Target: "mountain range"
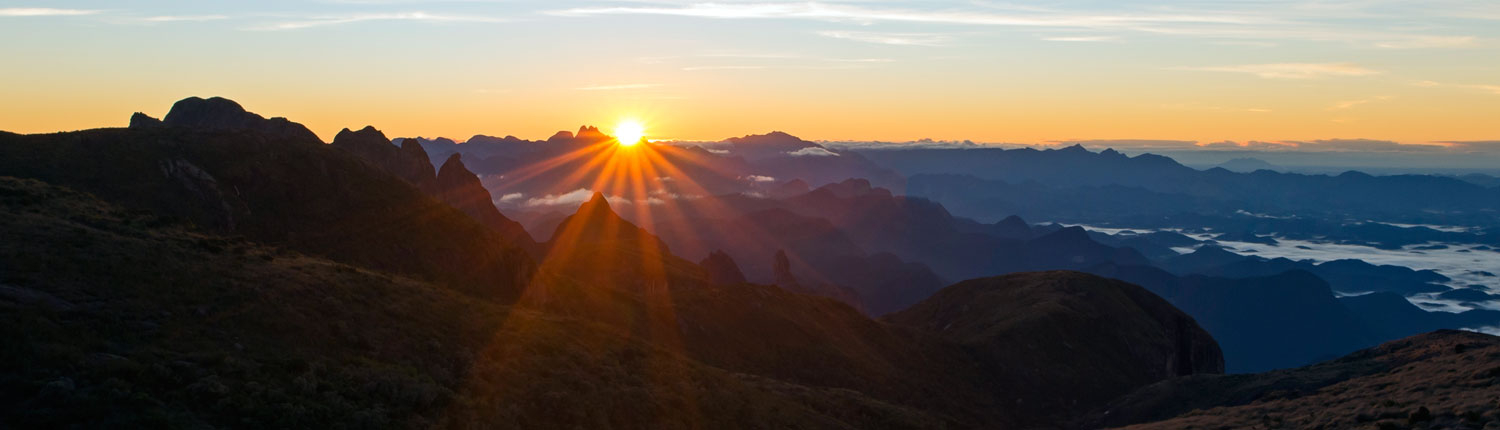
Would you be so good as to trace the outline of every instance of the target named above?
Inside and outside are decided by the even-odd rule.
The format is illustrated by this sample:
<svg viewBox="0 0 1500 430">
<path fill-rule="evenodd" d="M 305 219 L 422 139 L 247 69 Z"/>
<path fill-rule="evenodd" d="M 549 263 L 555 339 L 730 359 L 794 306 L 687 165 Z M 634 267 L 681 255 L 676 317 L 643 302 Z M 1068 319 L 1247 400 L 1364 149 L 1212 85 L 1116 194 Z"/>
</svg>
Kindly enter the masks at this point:
<svg viewBox="0 0 1500 430">
<path fill-rule="evenodd" d="M 1388 422 L 1445 426 L 1494 424 L 1496 337 L 1437 329 L 1492 320 L 1484 313 L 1447 317 L 1416 308 L 1400 294 L 1437 279 L 1417 271 L 1349 263 L 1305 265 L 1214 252 L 1159 258 L 1182 237 L 1107 235 L 1010 217 L 988 224 L 952 215 L 942 203 L 900 194 L 902 182 L 870 157 L 780 135 L 730 140 L 727 147 L 646 146 L 658 166 L 700 166 L 649 179 L 669 192 L 701 193 L 654 206 L 593 185 L 609 174 L 587 161 L 618 151 L 598 129 L 586 128 L 541 142 L 500 139 L 490 154 L 435 150 L 440 140 L 388 139 L 374 127 L 343 131 L 329 144 L 289 120 L 256 116 L 230 100 L 188 98 L 159 121 L 138 113 L 126 128 L 34 135 L 0 134 L 0 334 L 12 342 L 0 356 L 0 425 L 7 427 L 362 427 L 685 428 L 1084 428 L 1262 422 L 1339 427 Z M 589 192 L 560 217 L 506 214 L 494 203 L 513 192 L 532 199 L 585 186 Z M 1368 276 L 1394 280 L 1391 292 L 1340 298 L 1333 292 Z M 796 174 L 828 167 L 821 179 Z"/>
</svg>

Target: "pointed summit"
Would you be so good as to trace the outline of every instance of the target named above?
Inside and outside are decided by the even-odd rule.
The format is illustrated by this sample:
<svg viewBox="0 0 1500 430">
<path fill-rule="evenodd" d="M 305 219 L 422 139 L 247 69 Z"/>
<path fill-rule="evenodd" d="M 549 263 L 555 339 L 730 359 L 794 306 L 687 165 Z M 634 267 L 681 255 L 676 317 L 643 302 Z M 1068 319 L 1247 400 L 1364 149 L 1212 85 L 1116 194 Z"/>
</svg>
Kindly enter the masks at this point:
<svg viewBox="0 0 1500 430">
<path fill-rule="evenodd" d="M 614 214 L 604 194 L 598 191 L 594 192 L 589 200 L 580 206 L 578 213 L 590 213 L 602 211 Z"/>
<path fill-rule="evenodd" d="M 1075 144 L 1060 149 L 1056 150 L 1060 152 L 1073 153 L 1083 153 L 1090 152 L 1080 143 L 1074 143 Z"/>
<path fill-rule="evenodd" d="M 462 153 L 452 153 L 444 162 L 438 170 L 437 177 L 439 182 L 450 182 L 454 181 L 465 180 L 469 177 L 476 176 L 462 163 Z"/>
<path fill-rule="evenodd" d="M 538 251 L 536 243 L 519 223 L 504 216 L 494 205 L 493 197 L 483 185 L 479 177 L 466 168 L 461 159 L 461 154 L 455 153 L 447 158 L 436 175 L 434 188 L 439 199 L 464 212 L 488 227 L 499 232 L 509 240 L 532 252 Z M 415 154 L 417 151 L 402 149 L 403 153 Z M 411 146 L 420 147 L 412 143 Z"/>
</svg>

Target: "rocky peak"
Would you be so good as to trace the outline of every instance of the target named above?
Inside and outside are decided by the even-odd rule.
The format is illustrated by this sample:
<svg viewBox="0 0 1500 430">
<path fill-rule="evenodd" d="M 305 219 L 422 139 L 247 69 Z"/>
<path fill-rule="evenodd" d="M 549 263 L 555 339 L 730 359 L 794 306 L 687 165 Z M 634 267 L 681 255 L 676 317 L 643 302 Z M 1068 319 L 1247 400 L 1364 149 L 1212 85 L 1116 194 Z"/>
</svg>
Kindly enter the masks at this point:
<svg viewBox="0 0 1500 430">
<path fill-rule="evenodd" d="M 590 141 L 599 141 L 612 139 L 611 137 L 600 131 L 597 127 L 591 126 L 582 126 L 574 136 L 574 139 Z"/>
<path fill-rule="evenodd" d="M 239 104 L 231 100 L 219 97 L 206 98 L 190 97 L 176 102 L 162 121 L 165 126 L 190 128 L 208 131 L 256 131 L 277 137 L 309 141 L 322 142 L 319 138 L 304 126 L 280 117 L 268 119 L 247 111 Z"/>
<path fill-rule="evenodd" d="M 1060 152 L 1071 153 L 1085 153 L 1089 152 L 1082 144 L 1076 143 L 1075 144 L 1056 150 Z"/>
<path fill-rule="evenodd" d="M 335 137 L 331 144 L 336 147 L 340 147 L 352 150 L 356 148 L 386 152 L 394 147 L 389 139 L 380 131 L 372 126 L 367 126 L 357 131 L 352 131 L 347 128 L 342 129 Z"/>
<path fill-rule="evenodd" d="M 577 214 L 598 215 L 606 215 L 617 218 L 618 216 L 613 211 L 604 195 L 600 192 L 594 192 L 590 199 L 579 207 Z"/>
<path fill-rule="evenodd" d="M 993 229 L 994 232 L 1004 238 L 1014 238 L 1023 239 L 1032 237 L 1033 231 L 1028 223 L 1018 216 L 1011 215 L 995 223 Z"/>
<path fill-rule="evenodd" d="M 454 153 L 447 158 L 438 171 L 437 176 L 440 183 L 448 183 L 457 180 L 465 180 L 472 178 L 476 181 L 478 180 L 477 176 L 467 169 L 463 162 L 461 153 Z"/>
<path fill-rule="evenodd" d="M 746 279 L 738 266 L 732 258 L 726 253 L 721 250 L 715 250 L 702 260 L 699 264 L 704 270 L 708 276 L 709 281 L 714 284 L 726 285 L 746 283 Z"/>
<path fill-rule="evenodd" d="M 792 274 L 791 264 L 787 255 L 784 250 L 778 250 L 774 256 L 773 265 L 773 277 L 775 284 L 784 288 L 791 290 L 801 290 L 800 284 L 796 277 Z"/>
</svg>

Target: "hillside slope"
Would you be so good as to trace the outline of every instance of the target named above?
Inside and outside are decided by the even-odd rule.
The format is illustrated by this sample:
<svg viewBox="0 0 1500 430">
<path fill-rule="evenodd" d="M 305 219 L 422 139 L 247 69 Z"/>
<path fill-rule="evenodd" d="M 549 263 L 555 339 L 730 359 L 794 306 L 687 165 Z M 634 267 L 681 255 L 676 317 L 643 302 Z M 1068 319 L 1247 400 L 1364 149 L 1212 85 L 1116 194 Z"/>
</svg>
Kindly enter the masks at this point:
<svg viewBox="0 0 1500 430">
<path fill-rule="evenodd" d="M 205 231 L 277 245 L 348 264 L 404 274 L 503 301 L 515 298 L 534 270 L 534 263 L 520 248 L 455 208 L 426 195 L 409 183 L 322 142 L 266 134 L 253 130 L 211 131 L 167 126 L 144 129 L 103 129 L 40 135 L 0 135 L 0 175 L 30 178 L 87 192 L 123 208 L 143 211 L 192 224 Z"/>
<path fill-rule="evenodd" d="M 796 385 L 712 368 L 603 324 L 502 306 L 425 283 L 248 242 L 191 232 L 156 218 L 114 208 L 86 195 L 33 181 L 0 177 L 0 338 L 7 339 L 0 360 L 0 428 L 89 427 L 412 428 L 467 426 L 476 423 L 517 428 L 726 428 L 735 427 L 841 429 L 882 427 L 942 428 L 943 422 L 926 413 L 872 399 L 857 392 Z"/>
</svg>

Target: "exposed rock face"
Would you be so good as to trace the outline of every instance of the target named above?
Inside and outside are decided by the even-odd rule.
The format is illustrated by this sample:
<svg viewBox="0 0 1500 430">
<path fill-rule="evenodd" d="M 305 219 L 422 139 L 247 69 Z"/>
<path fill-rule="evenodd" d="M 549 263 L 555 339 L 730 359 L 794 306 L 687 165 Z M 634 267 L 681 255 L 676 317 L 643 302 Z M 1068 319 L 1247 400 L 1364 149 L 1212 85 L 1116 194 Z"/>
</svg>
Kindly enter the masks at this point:
<svg viewBox="0 0 1500 430">
<path fill-rule="evenodd" d="M 746 279 L 738 266 L 732 258 L 721 250 L 717 250 L 712 252 L 703 260 L 698 264 L 704 268 L 708 276 L 708 280 L 714 284 L 728 285 L 745 283 Z"/>
<path fill-rule="evenodd" d="M 161 120 L 149 116 L 140 112 L 135 112 L 130 119 L 129 128 L 134 129 L 145 129 L 154 128 L 162 126 Z"/>
<path fill-rule="evenodd" d="M 207 98 L 190 97 L 177 102 L 161 122 L 166 126 L 191 128 L 209 131 L 237 131 L 252 130 L 275 136 L 291 138 L 299 140 L 322 142 L 318 137 L 304 126 L 281 117 L 267 119 L 259 115 L 247 111 L 240 105 L 234 101 L 219 97 Z"/>
<path fill-rule="evenodd" d="M 398 148 L 381 132 L 370 125 L 356 132 L 346 128 L 336 135 L 332 146 L 349 152 L 382 169 L 406 180 L 429 194 L 437 193 L 435 173 L 425 151 L 419 145 L 403 143 L 402 147 Z"/>
<path fill-rule="evenodd" d="M 1023 273 L 961 282 L 908 309 L 883 318 L 889 322 L 925 330 L 970 347 L 986 358 L 981 361 L 1007 369 L 1034 369 L 1014 375 L 1018 385 L 1035 388 L 1027 393 L 1038 397 L 1017 399 L 1041 409 L 1071 410 L 1079 405 L 1097 404 L 1155 382 L 1178 376 L 1223 373 L 1223 355 L 1216 341 L 1191 318 L 1161 298 L 1136 285 L 1077 272 L 1052 271 Z M 1046 399 L 1075 398 L 1076 404 L 1045 404 Z M 1087 391 L 1064 387 L 1090 387 Z"/>
<path fill-rule="evenodd" d="M 784 250 L 778 250 L 774 257 L 773 266 L 773 278 L 776 285 L 786 290 L 800 293 L 816 295 L 833 298 L 843 302 L 864 312 L 868 312 L 864 307 L 859 293 L 850 288 L 844 286 L 820 282 L 802 282 L 794 275 L 790 260 Z"/>
<path fill-rule="evenodd" d="M 208 208 L 214 213 L 209 216 L 216 222 L 215 227 L 228 231 L 235 231 L 234 210 L 226 199 L 215 178 L 201 168 L 184 159 L 177 158 L 169 160 L 160 160 L 158 166 L 165 177 L 176 184 L 201 201 L 201 207 Z"/>
<path fill-rule="evenodd" d="M 798 290 L 802 289 L 798 281 L 791 271 L 790 261 L 784 250 L 778 250 L 774 257 L 773 266 L 773 277 L 775 284 L 784 288 L 792 290 Z"/>
<path fill-rule="evenodd" d="M 488 190 L 484 188 L 478 177 L 464 166 L 460 154 L 453 154 L 444 163 L 436 175 L 434 187 L 440 199 L 461 210 L 485 225 L 499 232 L 514 243 L 521 243 L 531 251 L 536 247 L 535 242 L 520 224 L 504 216 L 495 206 Z M 421 148 L 414 144 L 409 144 L 416 149 L 403 149 L 403 153 L 415 155 Z M 413 163 L 412 168 L 418 167 Z"/>
<path fill-rule="evenodd" d="M 379 168 L 402 178 L 424 192 L 462 211 L 482 224 L 501 233 L 505 238 L 530 252 L 536 251 L 536 244 L 522 226 L 501 214 L 494 205 L 490 195 L 477 176 L 466 168 L 456 153 L 448 158 L 440 171 L 435 171 L 425 150 L 415 139 L 403 139 L 399 148 L 377 129 L 369 126 L 355 132 L 345 128 L 338 134 L 331 145 L 351 153 Z"/>
<path fill-rule="evenodd" d="M 398 159 L 400 163 L 398 167 L 399 171 L 406 172 L 413 177 L 422 178 L 432 178 L 436 179 L 437 173 L 426 151 L 418 141 L 411 139 L 403 139 L 400 146 L 400 152 L 402 156 Z"/>
</svg>

